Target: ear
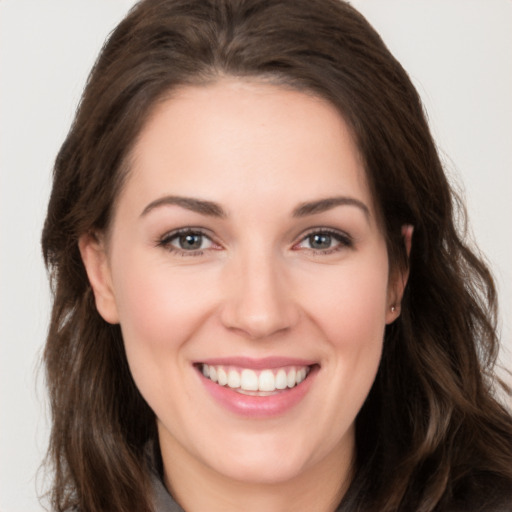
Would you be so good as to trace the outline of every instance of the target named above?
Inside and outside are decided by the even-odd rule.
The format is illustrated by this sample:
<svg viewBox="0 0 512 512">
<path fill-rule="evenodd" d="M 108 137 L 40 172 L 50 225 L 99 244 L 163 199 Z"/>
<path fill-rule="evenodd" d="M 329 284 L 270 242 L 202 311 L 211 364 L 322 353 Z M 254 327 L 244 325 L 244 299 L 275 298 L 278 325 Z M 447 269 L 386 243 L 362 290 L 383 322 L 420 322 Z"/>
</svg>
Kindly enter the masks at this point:
<svg viewBox="0 0 512 512">
<path fill-rule="evenodd" d="M 83 262 L 93 291 L 97 310 L 104 320 L 112 324 L 119 323 L 117 307 L 113 290 L 110 268 L 103 238 L 99 235 L 92 233 L 81 236 L 78 243 L 81 256 Z"/>
<path fill-rule="evenodd" d="M 403 268 L 399 269 L 391 275 L 388 287 L 388 296 L 386 316 L 386 323 L 389 324 L 396 320 L 400 315 L 402 298 L 409 275 L 409 266 L 408 262 L 412 243 L 413 227 L 412 225 L 404 225 L 402 228 L 402 236 L 405 247 L 407 259 L 407 265 Z"/>
</svg>

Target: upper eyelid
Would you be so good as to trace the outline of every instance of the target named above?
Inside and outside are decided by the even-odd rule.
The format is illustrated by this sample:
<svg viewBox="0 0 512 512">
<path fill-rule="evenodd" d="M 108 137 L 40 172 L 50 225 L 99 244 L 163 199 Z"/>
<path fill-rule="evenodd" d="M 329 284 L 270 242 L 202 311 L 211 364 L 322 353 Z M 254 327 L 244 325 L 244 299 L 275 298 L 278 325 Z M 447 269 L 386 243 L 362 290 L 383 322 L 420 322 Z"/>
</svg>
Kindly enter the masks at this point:
<svg viewBox="0 0 512 512">
<path fill-rule="evenodd" d="M 186 227 L 182 228 L 179 228 L 169 231 L 158 237 L 158 241 L 162 241 L 166 239 L 189 233 L 195 234 L 199 234 L 208 238 L 213 241 L 213 234 L 208 230 L 204 228 L 196 227 Z"/>
<path fill-rule="evenodd" d="M 314 234 L 319 234 L 326 233 L 332 235 L 337 235 L 343 238 L 350 239 L 352 242 L 353 238 L 350 234 L 343 230 L 327 227 L 314 227 L 316 228 L 311 228 L 302 233 L 299 237 L 299 242 L 310 236 Z"/>
<path fill-rule="evenodd" d="M 178 228 L 169 231 L 158 237 L 156 241 L 158 245 L 162 245 L 168 242 L 174 238 L 188 233 L 199 234 L 209 239 L 212 243 L 223 246 L 225 245 L 217 239 L 218 238 L 211 230 L 197 226 L 185 226 L 187 227 Z M 292 244 L 293 247 L 305 240 L 309 236 L 316 234 L 327 233 L 325 234 L 333 235 L 346 240 L 350 242 L 354 241 L 353 237 L 348 233 L 346 231 L 335 228 L 324 226 L 315 226 L 301 232 Z"/>
</svg>

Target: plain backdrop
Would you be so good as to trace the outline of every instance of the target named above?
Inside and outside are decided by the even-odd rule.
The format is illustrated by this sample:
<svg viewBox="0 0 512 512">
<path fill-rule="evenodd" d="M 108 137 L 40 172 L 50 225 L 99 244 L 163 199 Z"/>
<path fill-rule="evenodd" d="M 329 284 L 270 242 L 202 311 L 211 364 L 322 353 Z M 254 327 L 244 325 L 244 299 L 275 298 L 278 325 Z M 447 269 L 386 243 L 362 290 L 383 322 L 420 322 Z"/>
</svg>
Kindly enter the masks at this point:
<svg viewBox="0 0 512 512">
<path fill-rule="evenodd" d="M 50 304 L 47 280 L 40 253 L 39 240 L 49 192 L 52 163 L 69 127 L 89 70 L 105 38 L 133 3 L 128 0 L 0 0 L 0 391 L 0 512 L 25 512 L 43 510 L 35 497 L 43 482 L 42 474 L 36 475 L 46 447 L 49 426 L 47 405 L 39 361 L 48 323 Z M 497 278 L 502 306 L 503 341 L 509 353 L 502 356 L 505 366 L 512 367 L 512 228 L 512 1 L 504 0 L 353 0 L 353 4 L 364 13 L 408 71 L 423 98 L 436 139 L 450 178 L 464 188 L 474 234 Z"/>
</svg>

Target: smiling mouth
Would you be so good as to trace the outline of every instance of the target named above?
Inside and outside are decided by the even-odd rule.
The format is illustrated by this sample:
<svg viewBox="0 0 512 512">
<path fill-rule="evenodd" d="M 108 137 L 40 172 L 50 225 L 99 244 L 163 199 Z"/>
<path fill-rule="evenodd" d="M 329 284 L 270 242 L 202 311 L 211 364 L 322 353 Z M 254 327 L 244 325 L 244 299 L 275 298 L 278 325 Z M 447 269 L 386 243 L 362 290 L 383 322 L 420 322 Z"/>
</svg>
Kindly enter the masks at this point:
<svg viewBox="0 0 512 512">
<path fill-rule="evenodd" d="M 247 395 L 258 396 L 267 396 L 277 394 L 293 388 L 297 386 L 307 378 L 313 366 L 290 366 L 279 368 L 257 370 L 246 368 L 239 368 L 221 365 L 209 365 L 204 363 L 200 363 L 196 365 L 203 376 L 213 382 L 223 387 L 229 388 L 238 393 Z"/>
</svg>

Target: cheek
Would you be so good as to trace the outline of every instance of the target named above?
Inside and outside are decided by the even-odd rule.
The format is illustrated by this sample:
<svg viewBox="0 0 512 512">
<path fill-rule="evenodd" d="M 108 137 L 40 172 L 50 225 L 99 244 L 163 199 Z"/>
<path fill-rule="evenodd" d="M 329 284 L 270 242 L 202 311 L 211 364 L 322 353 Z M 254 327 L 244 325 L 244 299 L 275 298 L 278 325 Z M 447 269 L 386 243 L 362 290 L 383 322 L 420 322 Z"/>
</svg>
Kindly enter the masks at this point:
<svg viewBox="0 0 512 512">
<path fill-rule="evenodd" d="M 176 321 L 181 314 L 173 308 L 169 308 L 169 304 L 178 303 L 176 293 L 164 285 L 163 281 L 156 279 L 148 279 L 148 275 L 132 274 L 129 279 L 125 279 L 121 285 L 116 288 L 118 292 L 116 302 L 117 300 L 120 321 L 124 336 L 125 342 L 129 347 L 133 342 L 147 346 L 158 345 L 165 342 L 167 344 L 172 339 L 173 327 L 177 326 Z"/>
<path fill-rule="evenodd" d="M 333 399 L 336 404 L 344 404 L 339 407 L 333 407 L 327 413 L 331 418 L 333 424 L 343 426 L 342 431 L 350 428 L 368 395 L 375 379 L 381 359 L 384 338 L 387 291 L 387 279 L 383 279 L 381 275 L 368 272 L 361 274 L 353 273 L 345 279 L 334 294 L 335 300 L 323 305 L 322 319 L 324 331 L 329 342 L 330 353 L 328 366 Z"/>
<path fill-rule="evenodd" d="M 345 268 L 340 268 L 337 272 L 326 277 L 322 283 L 317 279 L 309 288 L 314 293 L 309 293 L 309 311 L 314 320 L 326 334 L 331 343 L 342 349 L 364 350 L 365 347 L 370 347 L 381 344 L 385 325 L 387 306 L 387 267 L 386 262 L 380 262 L 374 265 L 356 265 Z"/>
<path fill-rule="evenodd" d="M 119 273 L 119 279 L 114 282 L 120 322 L 126 354 L 132 376 L 141 394 L 155 412 L 164 411 L 175 417 L 183 400 L 190 401 L 193 397 L 187 397 L 188 390 L 183 385 L 183 374 L 189 363 L 186 358 L 186 351 L 190 341 L 201 324 L 208 299 L 198 293 L 197 284 L 188 276 L 183 276 L 164 266 L 147 262 L 141 264 L 135 257 L 135 261 L 126 261 Z"/>
<path fill-rule="evenodd" d="M 309 308 L 310 316 L 326 341 L 324 353 L 325 368 L 329 379 L 330 390 L 334 402 L 343 404 L 343 407 L 332 407 L 326 414 L 333 418 L 333 424 L 344 425 L 354 419 L 365 400 L 376 376 L 382 353 L 386 316 L 387 300 L 387 260 L 370 265 L 355 265 L 350 268 L 342 269 L 329 281 L 325 280 L 324 286 L 312 295 Z"/>
<path fill-rule="evenodd" d="M 114 287 L 116 294 L 116 302 L 127 355 L 131 365 L 144 360 L 146 365 L 153 364 L 155 368 L 170 360 L 167 356 L 176 352 L 193 334 L 204 315 L 206 307 L 204 294 L 199 293 L 194 277 L 189 274 L 180 273 L 160 262 L 155 262 L 136 255 L 125 261 L 114 277 Z"/>
</svg>

